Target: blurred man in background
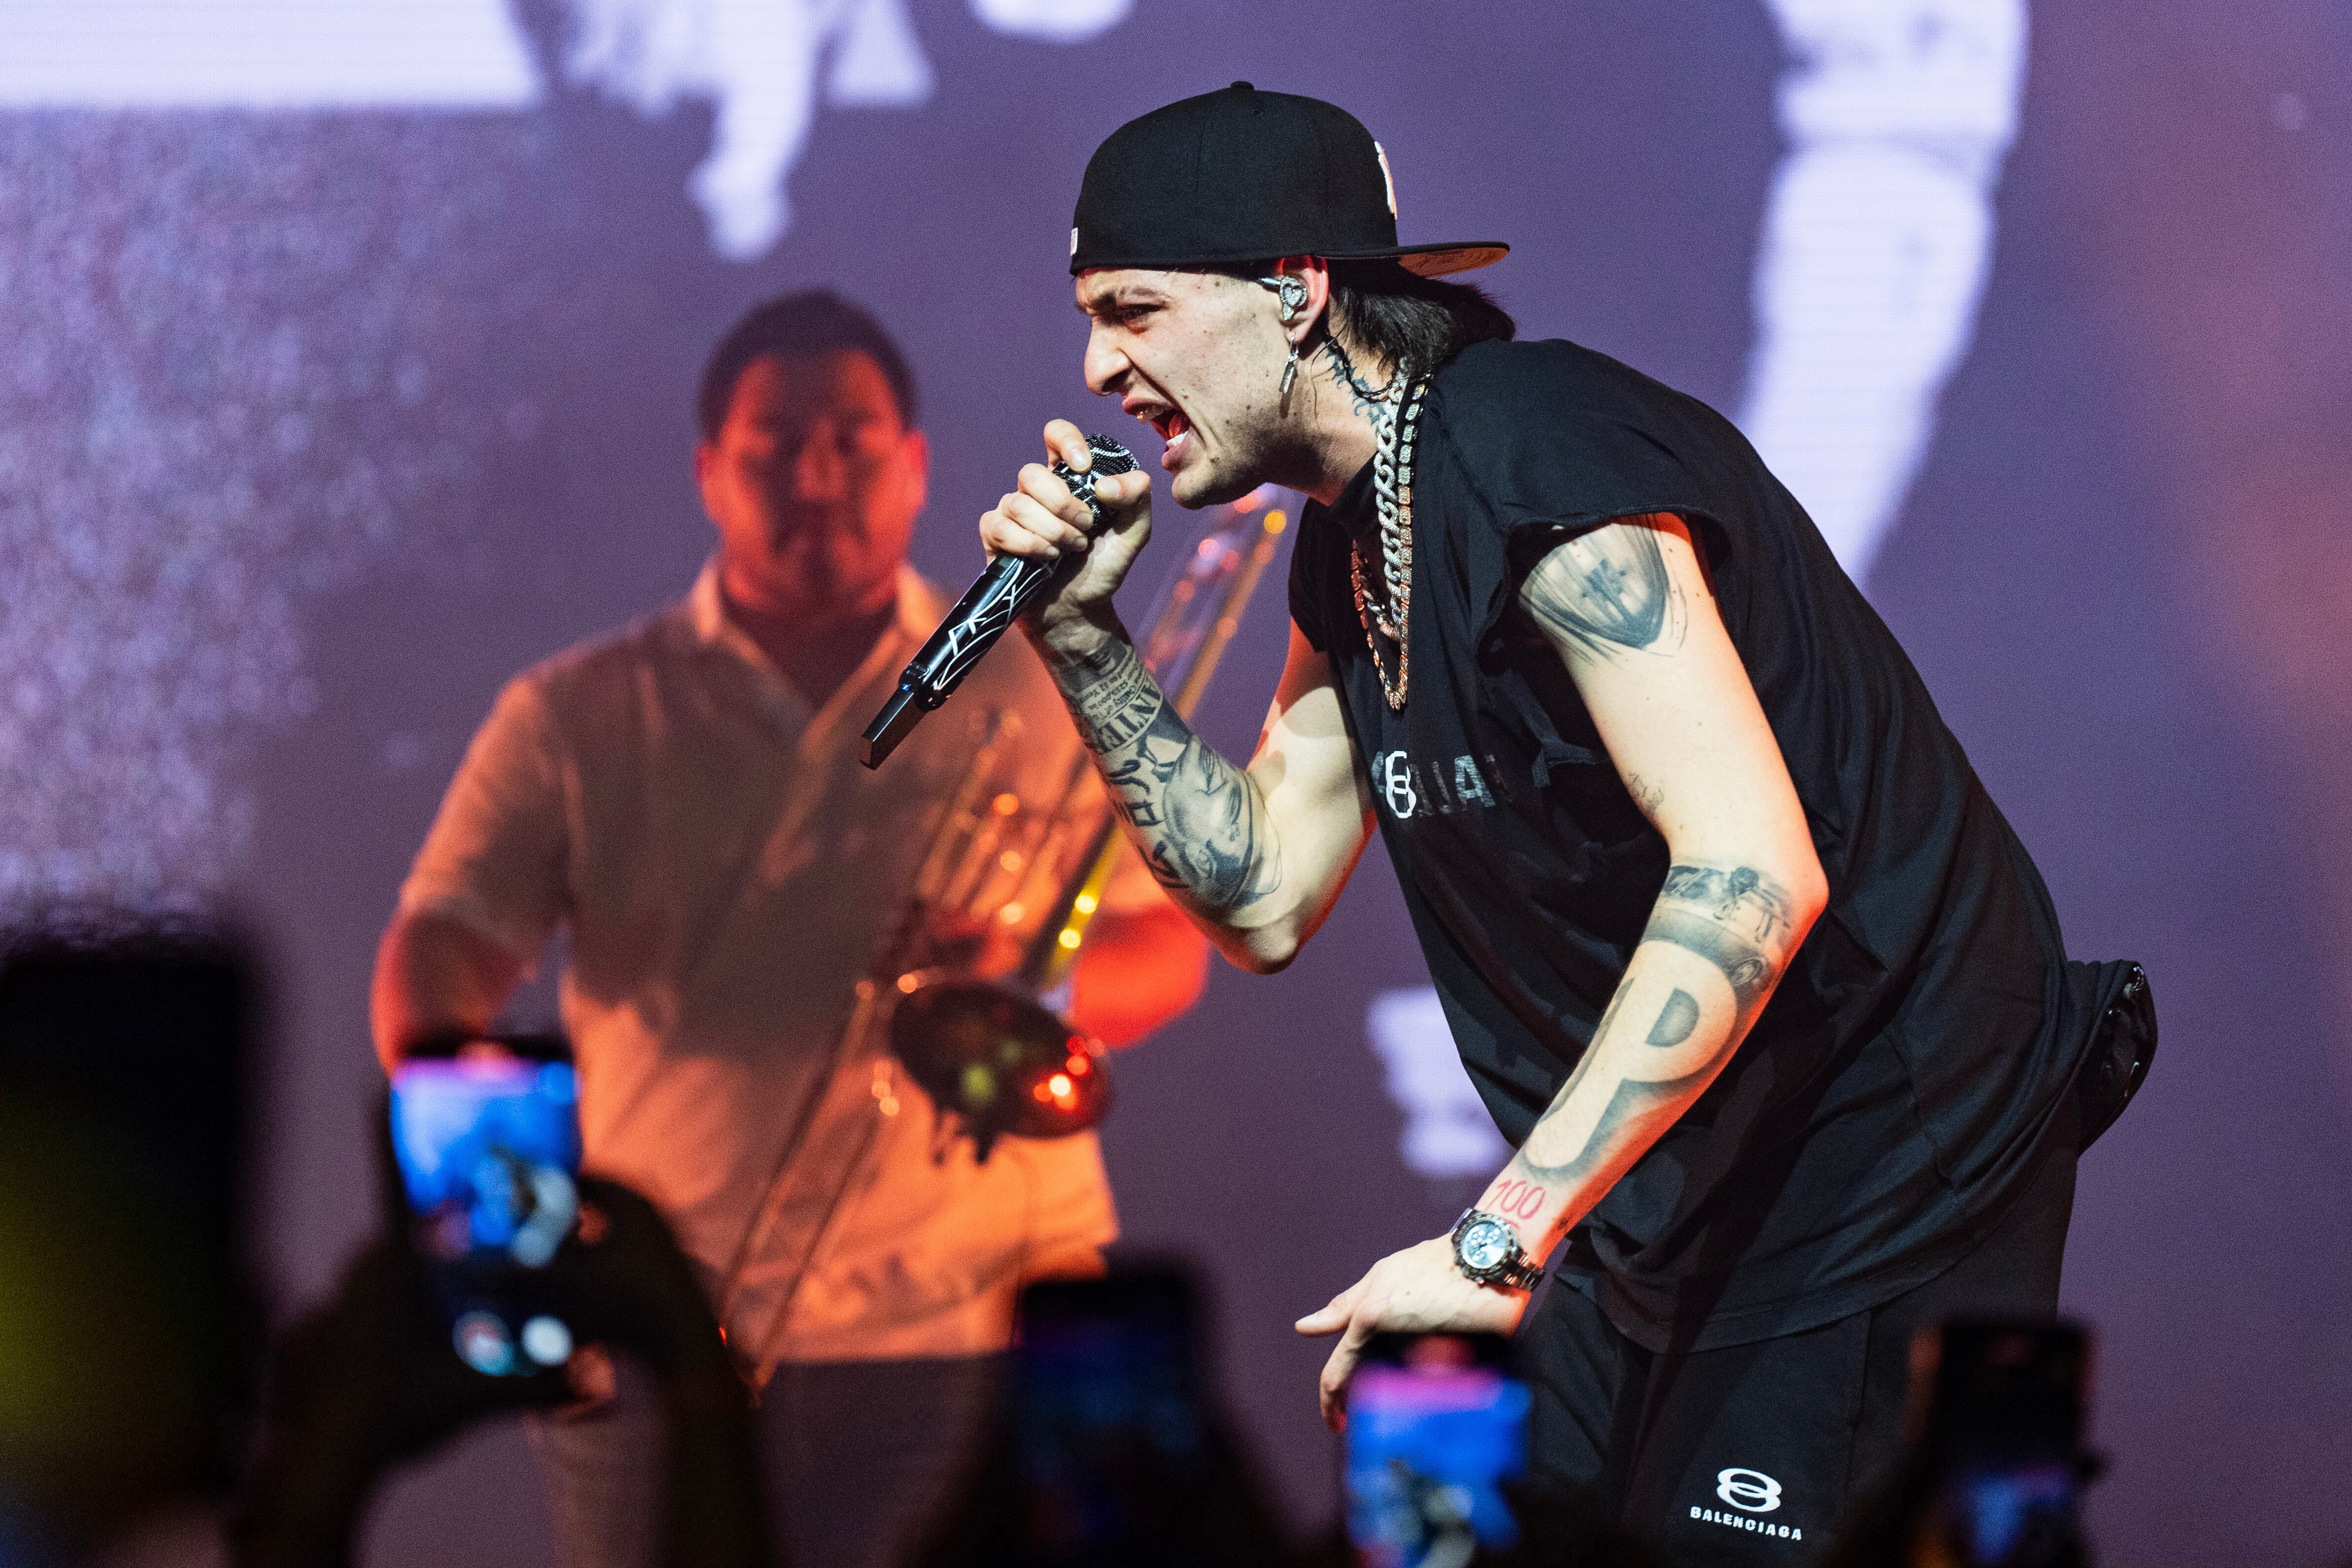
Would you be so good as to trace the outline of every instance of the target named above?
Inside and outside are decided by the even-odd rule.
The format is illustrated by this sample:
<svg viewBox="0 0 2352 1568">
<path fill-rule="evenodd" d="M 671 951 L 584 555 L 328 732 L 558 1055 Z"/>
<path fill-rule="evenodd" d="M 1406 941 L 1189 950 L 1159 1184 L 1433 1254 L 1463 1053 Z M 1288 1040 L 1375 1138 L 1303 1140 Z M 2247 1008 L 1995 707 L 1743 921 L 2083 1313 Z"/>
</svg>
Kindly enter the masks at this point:
<svg viewBox="0 0 2352 1568">
<path fill-rule="evenodd" d="M 928 451 L 904 355 L 868 314 L 826 292 L 774 300 L 745 315 L 715 349 L 702 381 L 695 475 L 719 549 L 684 600 L 651 618 L 539 666 L 508 685 L 459 767 L 382 943 L 373 992 L 374 1042 L 387 1068 L 422 1039 L 488 1028 L 559 929 L 569 938 L 562 1010 L 578 1052 L 585 1164 L 651 1195 L 709 1279 L 738 1362 L 761 1394 L 761 1446 L 789 1560 L 833 1564 L 885 1561 L 958 1470 L 977 1428 L 1023 1279 L 1095 1272 L 1117 1224 L 1094 1136 L 1000 1142 L 983 1161 L 888 1059 L 836 1059 L 859 984 L 894 937 L 939 811 L 974 752 L 965 726 L 927 725 L 880 777 L 856 764 L 857 731 L 948 604 L 903 562 L 926 493 Z M 588 1407 L 542 1427 L 560 1536 L 576 1564 L 648 1562 L 653 1410 L 625 1363 Z M 1206 948 L 1135 864 L 1110 884 L 1075 980 L 1073 1021 L 1114 1045 L 1134 1040 L 1191 1003 L 1202 984 Z M 1033 801 L 1058 792 L 1077 742 L 1044 669 L 1025 652 L 984 663 L 967 683 L 964 711 L 1006 710 L 1019 721 L 1012 795 Z"/>
</svg>

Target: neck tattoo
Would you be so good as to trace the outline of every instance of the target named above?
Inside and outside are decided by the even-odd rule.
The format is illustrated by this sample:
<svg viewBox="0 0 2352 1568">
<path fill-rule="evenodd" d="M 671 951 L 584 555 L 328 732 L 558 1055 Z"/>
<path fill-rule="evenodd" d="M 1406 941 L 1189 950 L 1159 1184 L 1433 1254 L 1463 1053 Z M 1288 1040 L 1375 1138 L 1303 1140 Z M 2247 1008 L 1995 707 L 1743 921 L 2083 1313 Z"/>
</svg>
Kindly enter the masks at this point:
<svg viewBox="0 0 2352 1568">
<path fill-rule="evenodd" d="M 1389 382 L 1377 389 L 1370 385 L 1336 338 L 1327 334 L 1322 344 L 1339 379 L 1349 390 L 1355 412 L 1364 415 L 1373 425 L 1376 437 L 1381 437 L 1393 410 L 1395 394 L 1402 380 L 1402 374 L 1392 374 Z"/>
</svg>

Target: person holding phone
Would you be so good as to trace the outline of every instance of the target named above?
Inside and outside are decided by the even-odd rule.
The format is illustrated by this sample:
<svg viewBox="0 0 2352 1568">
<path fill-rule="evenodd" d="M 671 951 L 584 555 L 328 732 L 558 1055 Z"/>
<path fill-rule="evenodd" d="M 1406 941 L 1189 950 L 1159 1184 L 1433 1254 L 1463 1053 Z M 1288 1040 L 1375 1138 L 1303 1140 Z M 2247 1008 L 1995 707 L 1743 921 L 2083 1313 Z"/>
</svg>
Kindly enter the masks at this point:
<svg viewBox="0 0 2352 1568">
<path fill-rule="evenodd" d="M 226 1537 L 234 1568 L 341 1568 L 357 1557 L 370 1503 L 388 1475 L 478 1422 L 520 1411 L 548 1410 L 574 1397 L 561 1371 L 523 1362 L 506 1375 L 488 1375 L 453 1354 L 446 1321 L 419 1307 L 435 1294 L 403 1215 L 350 1263 L 334 1294 L 287 1327 L 274 1342 L 265 1415 Z M 649 1560 L 662 1568 L 774 1568 L 752 1408 L 693 1268 L 650 1203 L 618 1184 L 583 1176 L 578 1194 L 584 1221 L 542 1267 L 545 1286 L 580 1329 L 627 1352 L 643 1373 L 654 1415 L 646 1436 L 653 1519 L 646 1527 Z"/>
<path fill-rule="evenodd" d="M 1797 504 L 1729 423 L 1696 401 L 1573 342 L 1516 342 L 1509 315 L 1446 275 L 1501 258 L 1491 241 L 1401 245 L 1390 159 L 1360 121 L 1334 105 L 1238 84 L 1150 112 L 1110 135 L 1087 166 L 1069 242 L 1088 387 L 1158 429 L 1173 499 L 1201 508 L 1271 482 L 1307 493 L 1291 567 L 1292 641 L 1255 758 L 1243 768 L 1204 746 L 1142 668 L 1111 597 L 1151 531 L 1148 475 L 1103 479 L 1104 531 L 1041 462 L 980 521 L 990 551 L 1079 561 L 1027 624 L 1149 864 L 1215 945 L 1245 970 L 1279 971 L 1318 931 L 1378 824 L 1466 1068 L 1517 1153 L 1454 1230 L 1384 1259 L 1297 1327 L 1339 1337 L 1320 1389 L 1334 1421 L 1365 1342 L 1379 1331 L 1517 1331 L 1533 1379 L 1530 1482 L 1677 1563 L 1786 1562 L 1820 1547 L 1852 1498 L 1894 1458 L 1909 1329 L 1963 1303 L 2046 1314 L 2053 1301 L 2082 1135 L 2077 1079 L 2095 1024 L 2137 971 L 2067 963 L 2049 895 L 1906 658 Z M 1048 455 L 1087 466 L 1076 425 L 1046 426 Z M 1530 1292 L 1557 1250 L 1558 1282 L 1528 1321 Z"/>
<path fill-rule="evenodd" d="M 869 314 L 829 293 L 812 291 L 753 309 L 717 344 L 701 382 L 694 473 L 718 549 L 685 600 L 652 618 L 538 666 L 506 687 L 452 782 L 381 945 L 373 988 L 373 1033 L 387 1068 L 419 1041 L 486 1030 L 559 929 L 569 940 L 562 1009 L 576 1050 L 585 1169 L 628 1183 L 656 1203 L 725 1311 L 730 1347 L 760 1394 L 761 1450 L 787 1561 L 847 1564 L 883 1561 L 951 1479 L 977 1432 L 1022 1280 L 1095 1272 L 1117 1224 L 1094 1136 L 999 1141 L 983 1162 L 902 1071 L 829 1066 L 862 981 L 904 916 L 930 826 L 973 752 L 963 725 L 927 725 L 881 779 L 856 764 L 857 731 L 949 602 L 904 563 L 927 484 L 928 447 L 905 355 Z M 653 1403 L 624 1363 L 591 1407 L 541 1427 L 564 1552 L 576 1566 L 649 1562 Z M 1206 948 L 1137 866 L 1108 888 L 1075 975 L 1073 1021 L 1114 1046 L 1137 1039 L 1191 1003 L 1202 981 Z M 1078 744 L 1042 668 L 1027 655 L 989 662 L 971 678 L 966 711 L 1001 709 L 1020 721 L 1006 791 L 1054 800 Z"/>
</svg>

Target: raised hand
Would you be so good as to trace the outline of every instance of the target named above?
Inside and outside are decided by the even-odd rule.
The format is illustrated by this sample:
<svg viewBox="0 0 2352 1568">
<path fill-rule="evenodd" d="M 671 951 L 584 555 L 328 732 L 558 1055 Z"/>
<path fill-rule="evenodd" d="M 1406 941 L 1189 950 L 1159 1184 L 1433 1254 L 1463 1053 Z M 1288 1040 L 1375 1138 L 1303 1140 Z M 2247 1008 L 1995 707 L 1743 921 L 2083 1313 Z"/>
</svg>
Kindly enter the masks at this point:
<svg viewBox="0 0 2352 1568">
<path fill-rule="evenodd" d="M 1097 623 L 1108 613 L 1111 597 L 1150 537 L 1150 476 L 1139 471 L 1106 478 L 1097 486 L 1096 498 L 1108 520 L 1099 534 L 1090 535 L 1091 514 L 1045 461 L 1023 467 L 1015 488 L 980 519 L 980 536 L 991 553 L 1049 560 L 1082 556 L 1081 565 L 1055 585 L 1034 614 L 1045 635 L 1076 625 Z M 1090 468 L 1093 457 L 1083 433 L 1072 422 L 1056 419 L 1044 427 L 1047 457 L 1080 473 Z"/>
</svg>

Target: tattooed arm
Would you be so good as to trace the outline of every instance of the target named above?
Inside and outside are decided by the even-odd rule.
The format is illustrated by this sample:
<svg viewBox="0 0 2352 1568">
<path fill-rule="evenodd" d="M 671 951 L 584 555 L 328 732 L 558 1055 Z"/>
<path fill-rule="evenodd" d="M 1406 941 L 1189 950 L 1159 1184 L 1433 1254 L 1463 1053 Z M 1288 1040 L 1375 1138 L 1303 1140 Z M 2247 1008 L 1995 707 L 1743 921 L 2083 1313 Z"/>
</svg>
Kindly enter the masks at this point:
<svg viewBox="0 0 2352 1568">
<path fill-rule="evenodd" d="M 1629 791 L 1666 840 L 1673 861 L 1643 937 L 1582 1060 L 1486 1199 L 1507 1205 L 1531 1253 L 1547 1250 L 1706 1089 L 1744 1037 L 1827 898 L 1822 873 L 1787 767 L 1717 611 L 1686 524 L 1669 515 L 1622 520 L 1559 543 L 1526 577 L 1519 602 L 1560 653 Z"/>
<path fill-rule="evenodd" d="M 1559 544 L 1526 577 L 1518 602 L 1560 654 L 1629 792 L 1665 839 L 1672 861 L 1643 934 L 1578 1068 L 1478 1205 L 1510 1219 L 1528 1257 L 1542 1258 L 1706 1089 L 1739 1045 L 1826 900 L 1825 880 L 1783 758 L 1717 609 L 1686 525 L 1671 516 L 1614 521 Z M 1333 1414 L 1362 1341 L 1380 1329 L 1512 1328 L 1525 1297 L 1468 1283 L 1454 1268 L 1450 1245 L 1441 1238 L 1392 1256 L 1299 1327 L 1308 1333 L 1345 1332 L 1322 1377 L 1325 1411 Z"/>
<path fill-rule="evenodd" d="M 1174 710 L 1129 641 L 1108 636 L 1088 647 L 1068 650 L 1047 644 L 1047 658 L 1083 741 L 1096 758 L 1118 809 L 1156 879 L 1213 919 L 1233 920 L 1278 889 L 1282 882 L 1281 848 L 1267 819 L 1266 802 L 1254 780 L 1204 743 Z"/>
<path fill-rule="evenodd" d="M 1159 881 L 1237 967 L 1267 973 L 1285 966 L 1328 913 L 1370 836 L 1369 803 L 1325 659 L 1294 628 L 1288 662 L 1251 767 L 1241 769 L 1202 742 L 1170 705 L 1116 621 L 1093 634 L 1041 636 L 1034 640 L 1110 790 L 1125 828 Z"/>
<path fill-rule="evenodd" d="M 1545 1255 L 1710 1084 L 1752 1026 L 1814 913 L 1784 879 L 1802 872 L 1772 873 L 1738 861 L 1753 856 L 1705 862 L 1679 858 L 1670 869 L 1648 925 L 1579 1066 L 1503 1173 L 1490 1184 L 1478 1205 L 1513 1220 L 1530 1256 Z"/>
<path fill-rule="evenodd" d="M 1109 597 L 1150 533 L 1150 489 L 1146 476 L 1129 473 L 1103 481 L 1097 493 L 1111 512 L 1111 525 L 1092 540 L 1081 530 L 1085 510 L 1044 465 L 1022 471 L 1021 487 L 982 518 L 982 537 L 996 552 L 1037 556 L 1076 553 L 1086 558 L 1026 626 L 1111 792 L 1126 831 L 1171 897 L 1238 967 L 1265 973 L 1285 967 L 1328 912 L 1370 837 L 1370 787 L 1347 733 L 1328 662 L 1294 629 L 1289 655 L 1255 756 L 1244 770 L 1206 745 L 1176 712 L 1141 663 Z M 1073 425 L 1058 420 L 1046 427 L 1048 445 L 1076 468 L 1086 466 L 1084 438 Z"/>
</svg>

